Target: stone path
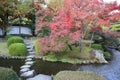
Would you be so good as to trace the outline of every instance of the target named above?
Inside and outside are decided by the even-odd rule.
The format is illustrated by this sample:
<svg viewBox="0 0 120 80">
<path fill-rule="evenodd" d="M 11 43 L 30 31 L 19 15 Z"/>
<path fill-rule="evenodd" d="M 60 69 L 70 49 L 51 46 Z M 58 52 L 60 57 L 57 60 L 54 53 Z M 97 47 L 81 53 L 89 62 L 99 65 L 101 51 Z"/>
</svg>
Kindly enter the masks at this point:
<svg viewBox="0 0 120 80">
<path fill-rule="evenodd" d="M 31 67 L 34 63 L 33 57 L 34 59 L 35 55 L 35 52 L 33 46 L 33 44 L 29 41 L 24 41 L 25 44 L 27 48 L 28 53 L 26 57 L 25 64 L 19 68 L 21 69 L 20 72 L 20 77 L 25 78 L 30 78 L 35 76 L 35 70 L 32 70 Z"/>
<path fill-rule="evenodd" d="M 21 78 L 25 78 L 27 80 L 52 80 L 52 77 L 47 75 L 43 75 L 43 74 L 36 75 L 36 73 L 34 69 L 31 69 L 31 68 L 34 63 L 35 62 L 33 58 L 35 58 L 35 52 L 34 48 L 33 43 L 28 40 L 23 42 L 26 44 L 26 45 L 28 53 L 26 57 L 25 64 L 19 68 L 21 69 L 20 72 L 20 76 Z"/>
</svg>

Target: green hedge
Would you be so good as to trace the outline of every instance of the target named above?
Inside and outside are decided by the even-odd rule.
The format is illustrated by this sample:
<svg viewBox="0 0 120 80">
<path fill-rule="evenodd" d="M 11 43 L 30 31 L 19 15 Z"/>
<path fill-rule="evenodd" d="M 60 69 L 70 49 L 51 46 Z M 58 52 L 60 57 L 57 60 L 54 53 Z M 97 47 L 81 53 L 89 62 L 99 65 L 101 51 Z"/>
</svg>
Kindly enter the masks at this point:
<svg viewBox="0 0 120 80">
<path fill-rule="evenodd" d="M 7 68 L 4 68 L 0 67 L 0 80 L 19 80 L 19 78 L 15 72 L 11 69 Z"/>
<path fill-rule="evenodd" d="M 9 54 L 12 56 L 25 56 L 27 52 L 27 48 L 26 47 L 23 43 L 13 43 L 15 44 L 11 44 L 9 47 Z"/>
<path fill-rule="evenodd" d="M 103 80 L 105 79 L 101 76 L 90 71 L 62 71 L 58 73 L 57 73 L 53 79 L 54 80 Z"/>
<path fill-rule="evenodd" d="M 7 42 L 8 48 L 11 44 L 16 43 L 24 43 L 23 38 L 22 38 L 18 36 L 14 36 L 7 39 L 9 40 Z"/>
</svg>

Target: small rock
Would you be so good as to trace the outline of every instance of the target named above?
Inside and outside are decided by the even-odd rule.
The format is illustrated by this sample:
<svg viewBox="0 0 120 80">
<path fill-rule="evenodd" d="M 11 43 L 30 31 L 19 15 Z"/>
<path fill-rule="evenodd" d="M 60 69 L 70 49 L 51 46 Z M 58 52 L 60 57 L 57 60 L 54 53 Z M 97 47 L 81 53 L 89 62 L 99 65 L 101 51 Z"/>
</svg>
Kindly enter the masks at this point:
<svg viewBox="0 0 120 80">
<path fill-rule="evenodd" d="M 25 78 L 31 78 L 35 76 L 35 70 L 30 70 L 32 71 L 28 71 L 21 74 L 20 77 Z"/>
<path fill-rule="evenodd" d="M 26 68 L 30 68 L 32 66 L 30 65 L 24 65 L 20 67 L 21 69 Z"/>
<path fill-rule="evenodd" d="M 40 74 L 32 78 L 28 78 L 27 80 L 52 80 L 52 77 L 47 75 Z"/>
</svg>

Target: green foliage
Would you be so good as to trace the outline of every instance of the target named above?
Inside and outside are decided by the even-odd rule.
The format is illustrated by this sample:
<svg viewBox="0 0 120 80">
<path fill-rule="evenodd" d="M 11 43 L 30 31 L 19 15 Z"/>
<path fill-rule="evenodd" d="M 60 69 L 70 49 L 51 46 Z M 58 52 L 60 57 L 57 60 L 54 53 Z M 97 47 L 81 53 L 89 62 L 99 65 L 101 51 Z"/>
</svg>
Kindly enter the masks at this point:
<svg viewBox="0 0 120 80">
<path fill-rule="evenodd" d="M 105 79 L 101 76 L 90 71 L 62 71 L 58 73 L 57 73 L 54 78 L 53 80 L 103 80 Z"/>
<path fill-rule="evenodd" d="M 48 22 L 52 21 L 52 16 L 51 15 L 47 15 L 43 20 Z"/>
<path fill-rule="evenodd" d="M 26 46 L 22 43 L 13 43 L 15 44 L 11 44 L 9 47 L 9 54 L 13 56 L 25 56 L 27 52 L 27 50 Z"/>
<path fill-rule="evenodd" d="M 38 44 L 38 40 L 36 40 L 34 44 L 36 53 L 39 54 L 39 49 L 40 51 Z"/>
<path fill-rule="evenodd" d="M 5 37 L 6 41 L 7 40 L 12 37 L 14 36 L 12 35 L 8 35 L 6 36 Z"/>
<path fill-rule="evenodd" d="M 113 31 L 120 31 L 120 23 L 118 24 L 116 24 L 112 25 L 110 30 Z"/>
<path fill-rule="evenodd" d="M 17 36 L 12 36 L 14 37 L 9 38 L 7 42 L 8 48 L 11 44 L 16 43 L 24 43 L 23 39 L 22 38 Z"/>
<path fill-rule="evenodd" d="M 111 55 L 112 57 L 111 53 L 107 52 L 102 53 L 104 54 L 105 59 L 111 59 Z"/>
<path fill-rule="evenodd" d="M 13 70 L 8 68 L 4 68 L 0 67 L 0 80 L 19 80 L 18 76 L 17 75 Z"/>
<path fill-rule="evenodd" d="M 92 44 L 91 48 L 98 50 L 103 50 L 102 45 L 100 44 Z"/>
<path fill-rule="evenodd" d="M 50 33 L 50 28 L 47 26 L 44 27 L 43 26 L 41 30 L 40 30 L 38 35 L 41 37 L 44 37 L 49 35 Z"/>
<path fill-rule="evenodd" d="M 81 52 L 80 55 L 81 59 L 85 60 L 93 58 L 92 57 L 90 53 L 90 52 L 92 49 L 93 48 L 85 47 L 87 46 L 83 47 Z"/>
</svg>

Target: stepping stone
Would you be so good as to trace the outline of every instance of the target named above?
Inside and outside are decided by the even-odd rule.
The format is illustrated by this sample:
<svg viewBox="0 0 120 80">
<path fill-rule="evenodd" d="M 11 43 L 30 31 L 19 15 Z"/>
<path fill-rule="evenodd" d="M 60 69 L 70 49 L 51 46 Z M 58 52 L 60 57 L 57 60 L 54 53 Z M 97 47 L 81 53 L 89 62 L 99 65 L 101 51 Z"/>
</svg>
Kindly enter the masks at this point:
<svg viewBox="0 0 120 80">
<path fill-rule="evenodd" d="M 20 73 L 26 72 L 30 70 L 29 68 L 24 68 L 20 70 Z"/>
<path fill-rule="evenodd" d="M 27 49 L 30 49 L 34 47 L 29 45 L 25 47 L 27 47 Z"/>
<path fill-rule="evenodd" d="M 29 52 L 33 51 L 33 49 L 27 49 L 28 53 Z"/>
<path fill-rule="evenodd" d="M 21 74 L 20 77 L 25 78 L 31 78 L 35 76 L 35 70 L 30 70 L 32 71 L 28 71 Z"/>
<path fill-rule="evenodd" d="M 36 54 L 34 51 L 33 52 L 29 52 L 29 54 L 30 54 L 33 55 L 31 54 Z"/>
<path fill-rule="evenodd" d="M 31 45 L 31 43 L 27 42 L 24 43 L 27 45 Z"/>
<path fill-rule="evenodd" d="M 32 59 L 30 58 L 28 58 L 24 61 L 32 61 Z"/>
<path fill-rule="evenodd" d="M 52 80 L 52 77 L 47 75 L 40 74 L 32 78 L 26 79 L 29 80 Z"/>
<path fill-rule="evenodd" d="M 30 61 L 25 63 L 27 65 L 31 65 L 35 62 L 34 61 Z"/>
<path fill-rule="evenodd" d="M 24 65 L 20 67 L 21 69 L 26 68 L 30 68 L 32 66 L 30 65 Z"/>
<path fill-rule="evenodd" d="M 30 55 L 25 58 L 34 58 L 36 56 L 34 55 Z"/>
</svg>

